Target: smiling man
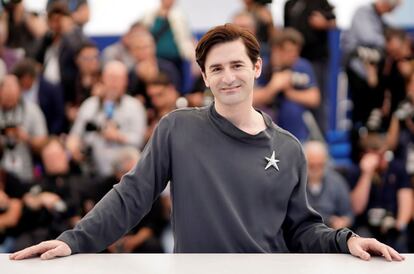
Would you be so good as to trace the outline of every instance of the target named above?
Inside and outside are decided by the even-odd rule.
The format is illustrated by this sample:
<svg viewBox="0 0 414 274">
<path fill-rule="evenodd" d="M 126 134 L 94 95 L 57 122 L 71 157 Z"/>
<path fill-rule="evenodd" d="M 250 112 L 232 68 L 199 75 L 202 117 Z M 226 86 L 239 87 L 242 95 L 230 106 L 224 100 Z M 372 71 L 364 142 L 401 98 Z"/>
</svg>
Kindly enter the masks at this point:
<svg viewBox="0 0 414 274">
<path fill-rule="evenodd" d="M 23 259 L 40 253 L 43 260 L 80 252 L 98 252 L 116 240 L 134 226 L 149 210 L 153 201 L 171 180 L 173 211 L 172 217 L 175 242 L 175 252 L 238 252 L 255 253 L 278 252 L 340 252 L 349 253 L 367 260 L 370 256 L 368 250 L 382 255 L 388 260 L 400 260 L 404 259 L 394 250 L 376 240 L 357 237 L 349 229 L 335 230 L 325 227 L 320 216 L 308 206 L 306 199 L 306 162 L 300 143 L 289 133 L 275 125 L 268 116 L 252 108 L 253 81 L 260 75 L 262 62 L 259 56 L 259 45 L 252 34 L 231 24 L 214 28 L 205 34 L 197 46 L 196 54 L 206 85 L 210 87 L 215 97 L 215 103 L 205 108 L 183 109 L 172 112 L 162 119 L 145 149 L 137 166 L 121 179 L 121 183 L 117 184 L 73 230 L 66 231 L 55 240 L 42 243 L 11 255 L 11 259 Z"/>
</svg>

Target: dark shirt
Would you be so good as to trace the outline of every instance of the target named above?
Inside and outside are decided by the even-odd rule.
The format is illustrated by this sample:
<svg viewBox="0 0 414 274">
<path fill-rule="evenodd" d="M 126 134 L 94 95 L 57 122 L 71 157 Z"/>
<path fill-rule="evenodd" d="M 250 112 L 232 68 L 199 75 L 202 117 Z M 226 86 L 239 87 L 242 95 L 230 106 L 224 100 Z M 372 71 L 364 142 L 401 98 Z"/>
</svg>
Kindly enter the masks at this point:
<svg viewBox="0 0 414 274">
<path fill-rule="evenodd" d="M 327 0 L 291 0 L 285 3 L 284 17 L 285 27 L 292 27 L 300 32 L 304 37 L 305 42 L 302 51 L 301 56 L 311 61 L 327 58 L 329 54 L 328 45 L 328 32 L 325 30 L 316 30 L 311 27 L 309 23 L 309 18 L 314 11 L 320 12 L 326 19 L 330 20 L 335 19 L 335 15 L 333 12 L 333 6 L 330 5 Z"/>
</svg>

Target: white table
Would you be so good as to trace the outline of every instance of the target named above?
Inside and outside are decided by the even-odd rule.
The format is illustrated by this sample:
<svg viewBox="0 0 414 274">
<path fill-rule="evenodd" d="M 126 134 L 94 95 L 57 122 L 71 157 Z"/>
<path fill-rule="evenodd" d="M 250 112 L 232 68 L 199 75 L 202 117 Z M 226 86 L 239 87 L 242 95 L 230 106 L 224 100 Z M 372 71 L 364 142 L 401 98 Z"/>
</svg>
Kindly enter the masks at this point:
<svg viewBox="0 0 414 274">
<path fill-rule="evenodd" d="M 414 254 L 405 254 L 406 260 L 402 262 L 389 262 L 377 257 L 368 262 L 363 261 L 346 254 L 80 254 L 48 261 L 43 261 L 37 258 L 20 261 L 10 261 L 7 254 L 0 254 L 0 274 L 57 274 L 76 274 L 80 273 L 91 274 L 182 274 L 268 274 L 273 273 L 287 274 L 291 273 L 300 274 L 332 274 L 350 274 L 354 273 L 363 274 L 380 274 L 384 273 L 397 274 L 414 273 Z"/>
</svg>

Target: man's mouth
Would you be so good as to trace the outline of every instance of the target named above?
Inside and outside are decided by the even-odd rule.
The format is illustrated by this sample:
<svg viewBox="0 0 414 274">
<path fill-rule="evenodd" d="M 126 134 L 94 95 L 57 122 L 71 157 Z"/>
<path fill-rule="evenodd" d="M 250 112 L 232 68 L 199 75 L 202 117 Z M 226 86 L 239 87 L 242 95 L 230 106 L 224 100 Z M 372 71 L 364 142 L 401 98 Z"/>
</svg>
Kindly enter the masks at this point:
<svg viewBox="0 0 414 274">
<path fill-rule="evenodd" d="M 231 92 L 236 90 L 242 86 L 238 85 L 237 86 L 225 87 L 221 88 L 221 91 L 224 92 Z"/>
</svg>

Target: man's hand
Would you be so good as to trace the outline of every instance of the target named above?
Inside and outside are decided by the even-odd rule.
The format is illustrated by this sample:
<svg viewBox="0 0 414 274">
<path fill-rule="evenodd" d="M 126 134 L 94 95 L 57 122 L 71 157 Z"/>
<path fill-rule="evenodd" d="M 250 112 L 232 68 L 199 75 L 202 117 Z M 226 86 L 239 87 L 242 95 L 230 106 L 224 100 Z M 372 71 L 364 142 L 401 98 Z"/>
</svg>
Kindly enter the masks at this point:
<svg viewBox="0 0 414 274">
<path fill-rule="evenodd" d="M 42 242 L 40 244 L 32 246 L 12 254 L 8 257 L 12 260 L 20 260 L 33 257 L 39 255 L 42 260 L 46 260 L 51 259 L 57 257 L 62 257 L 71 255 L 72 252 L 69 246 L 65 243 L 61 241 L 57 240 L 48 241 Z"/>
<path fill-rule="evenodd" d="M 360 258 L 367 261 L 371 259 L 371 255 L 380 255 L 384 257 L 388 261 L 401 261 L 405 259 L 404 257 L 400 255 L 397 251 L 390 247 L 372 238 L 368 238 L 356 237 L 354 236 L 348 239 L 347 244 L 351 254 L 356 257 Z"/>
</svg>

